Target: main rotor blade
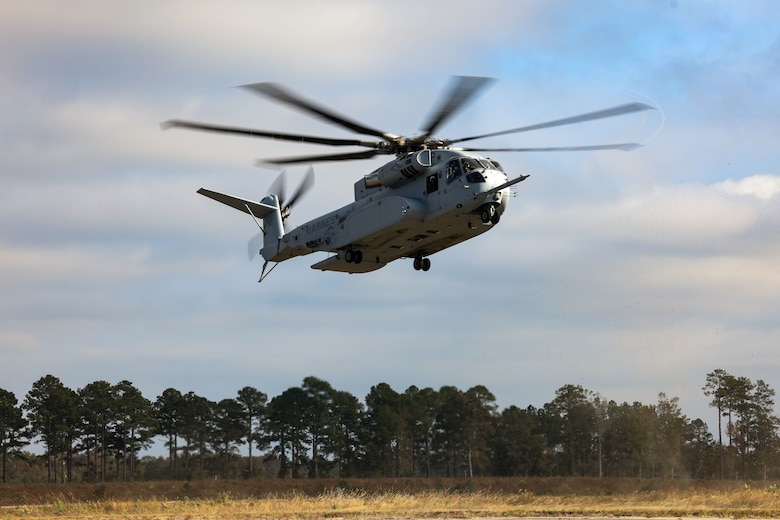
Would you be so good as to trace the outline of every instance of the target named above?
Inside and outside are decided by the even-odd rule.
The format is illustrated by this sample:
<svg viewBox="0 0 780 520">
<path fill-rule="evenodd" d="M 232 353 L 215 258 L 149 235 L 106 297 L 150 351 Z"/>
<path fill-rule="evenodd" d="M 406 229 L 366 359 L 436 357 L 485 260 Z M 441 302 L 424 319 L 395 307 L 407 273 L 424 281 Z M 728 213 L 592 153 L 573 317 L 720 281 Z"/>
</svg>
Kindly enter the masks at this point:
<svg viewBox="0 0 780 520">
<path fill-rule="evenodd" d="M 582 146 L 543 147 L 513 148 L 456 148 L 456 150 L 471 152 L 548 152 L 571 151 L 619 150 L 629 151 L 643 146 L 637 143 L 622 143 L 620 144 L 590 145 Z"/>
<path fill-rule="evenodd" d="M 335 154 L 312 156 L 306 156 L 271 159 L 261 159 L 257 161 L 258 165 L 265 164 L 288 164 L 311 163 L 317 162 L 340 161 L 355 160 L 372 158 L 376 155 L 384 153 L 378 150 L 372 150 L 368 151 L 343 154 Z"/>
<path fill-rule="evenodd" d="M 435 130 L 461 108 L 484 86 L 494 78 L 465 76 L 459 76 L 454 78 L 449 92 L 442 102 L 439 108 L 430 117 L 423 130 L 423 135 L 427 137 L 433 134 Z"/>
<path fill-rule="evenodd" d="M 305 99 L 277 84 L 267 82 L 244 85 L 243 87 L 270 97 L 278 101 L 282 102 L 336 124 L 351 130 L 359 134 L 376 136 L 388 141 L 394 140 L 397 136 L 392 134 L 375 129 L 351 120 L 313 102 Z"/>
<path fill-rule="evenodd" d="M 571 117 L 528 126 L 502 131 L 452 140 L 449 142 L 454 143 L 509 134 L 560 126 L 578 123 L 617 116 L 635 112 L 654 109 L 654 107 L 641 103 L 636 102 L 622 105 L 602 110 Z"/>
<path fill-rule="evenodd" d="M 337 146 L 363 146 L 373 148 L 379 146 L 376 142 L 353 139 L 340 139 L 294 134 L 279 133 L 253 129 L 180 120 L 170 120 L 159 124 L 164 131 L 170 128 L 181 128 L 239 135 L 262 138 L 268 138 L 278 140 L 290 141 Z"/>
</svg>

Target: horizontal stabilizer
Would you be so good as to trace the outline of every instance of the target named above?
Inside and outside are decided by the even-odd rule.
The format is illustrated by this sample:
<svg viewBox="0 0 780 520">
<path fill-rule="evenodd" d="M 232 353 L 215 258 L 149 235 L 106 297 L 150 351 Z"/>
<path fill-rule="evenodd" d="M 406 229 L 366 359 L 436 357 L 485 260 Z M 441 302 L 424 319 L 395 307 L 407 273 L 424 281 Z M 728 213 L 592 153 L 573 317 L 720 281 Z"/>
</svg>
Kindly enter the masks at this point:
<svg viewBox="0 0 780 520">
<path fill-rule="evenodd" d="M 201 188 L 196 192 L 200 194 L 258 218 L 263 218 L 270 213 L 279 209 L 274 206 L 229 195 L 228 195 Z"/>
<path fill-rule="evenodd" d="M 316 269 L 324 271 L 332 271 L 352 273 L 364 273 L 373 271 L 381 268 L 385 266 L 386 262 L 364 261 L 358 264 L 354 263 L 348 263 L 345 259 L 341 258 L 337 255 L 328 258 L 311 266 L 312 269 Z"/>
</svg>

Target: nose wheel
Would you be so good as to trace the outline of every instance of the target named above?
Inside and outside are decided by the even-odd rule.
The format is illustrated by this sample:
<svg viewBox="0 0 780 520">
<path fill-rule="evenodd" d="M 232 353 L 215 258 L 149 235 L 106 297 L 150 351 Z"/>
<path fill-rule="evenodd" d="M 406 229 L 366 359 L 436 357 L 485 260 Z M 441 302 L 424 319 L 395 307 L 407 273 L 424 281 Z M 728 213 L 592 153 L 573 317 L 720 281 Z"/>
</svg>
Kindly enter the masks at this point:
<svg viewBox="0 0 780 520">
<path fill-rule="evenodd" d="M 483 206 L 480 214 L 480 218 L 483 224 L 487 224 L 490 223 L 494 225 L 498 223 L 500 218 L 500 214 L 497 209 L 496 205 L 492 204 L 488 204 Z"/>
<path fill-rule="evenodd" d="M 419 255 L 414 258 L 413 265 L 414 269 L 420 271 L 418 270 L 426 271 L 430 270 L 431 262 L 429 258 L 424 258 Z"/>
</svg>

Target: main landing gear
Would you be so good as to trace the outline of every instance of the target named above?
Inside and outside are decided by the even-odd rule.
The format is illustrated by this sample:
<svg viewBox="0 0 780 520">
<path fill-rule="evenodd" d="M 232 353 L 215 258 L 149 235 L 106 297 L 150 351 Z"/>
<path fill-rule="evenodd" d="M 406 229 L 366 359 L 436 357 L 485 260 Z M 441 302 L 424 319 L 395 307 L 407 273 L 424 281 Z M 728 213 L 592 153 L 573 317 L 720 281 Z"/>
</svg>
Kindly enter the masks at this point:
<svg viewBox="0 0 780 520">
<path fill-rule="evenodd" d="M 431 262 L 429 258 L 424 258 L 420 255 L 418 255 L 414 258 L 413 265 L 414 269 L 417 270 L 428 271 L 431 266 Z"/>
<path fill-rule="evenodd" d="M 358 264 L 362 262 L 363 256 L 362 252 L 358 250 L 348 249 L 344 254 L 344 258 L 347 263 L 353 263 Z"/>
</svg>

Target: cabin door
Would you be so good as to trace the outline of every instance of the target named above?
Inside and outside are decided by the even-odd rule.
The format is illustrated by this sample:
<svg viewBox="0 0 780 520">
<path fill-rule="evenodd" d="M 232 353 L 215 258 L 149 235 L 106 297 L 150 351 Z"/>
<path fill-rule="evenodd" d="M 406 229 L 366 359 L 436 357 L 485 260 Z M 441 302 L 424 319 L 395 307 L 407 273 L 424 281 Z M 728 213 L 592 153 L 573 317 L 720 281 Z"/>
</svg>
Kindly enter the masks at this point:
<svg viewBox="0 0 780 520">
<path fill-rule="evenodd" d="M 439 173 L 431 173 L 426 180 L 426 191 L 427 213 L 429 215 L 436 213 L 441 209 L 441 181 Z"/>
</svg>

